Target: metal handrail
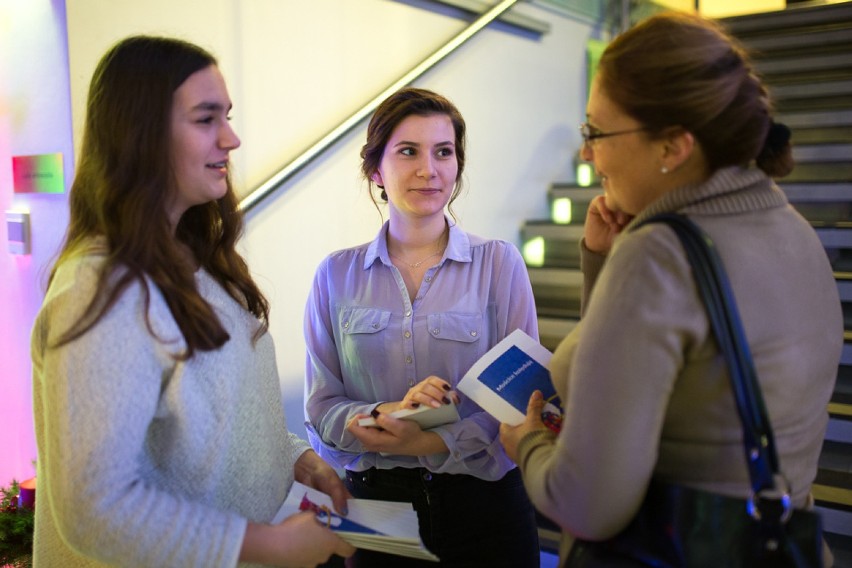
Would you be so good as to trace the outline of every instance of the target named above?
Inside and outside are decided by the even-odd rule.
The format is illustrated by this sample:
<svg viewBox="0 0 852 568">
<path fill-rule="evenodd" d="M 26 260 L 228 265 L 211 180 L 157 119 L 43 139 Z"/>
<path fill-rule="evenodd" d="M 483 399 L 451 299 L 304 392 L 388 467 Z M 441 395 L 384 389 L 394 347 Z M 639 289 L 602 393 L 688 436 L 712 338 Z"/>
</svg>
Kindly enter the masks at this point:
<svg viewBox="0 0 852 568">
<path fill-rule="evenodd" d="M 360 109 L 346 119 L 342 123 L 316 142 L 241 200 L 239 206 L 242 211 L 247 213 L 331 146 L 371 114 L 383 100 L 401 88 L 411 83 L 460 46 L 467 41 L 520 0 L 503 0 L 485 12 L 469 26 L 380 93 Z"/>
</svg>

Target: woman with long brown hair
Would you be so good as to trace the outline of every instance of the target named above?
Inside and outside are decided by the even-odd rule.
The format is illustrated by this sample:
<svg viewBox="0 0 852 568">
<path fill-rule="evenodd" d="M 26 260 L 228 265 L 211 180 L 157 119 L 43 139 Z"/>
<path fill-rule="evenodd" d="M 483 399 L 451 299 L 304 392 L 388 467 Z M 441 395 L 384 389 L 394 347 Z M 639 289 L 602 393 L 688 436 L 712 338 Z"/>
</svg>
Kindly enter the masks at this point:
<svg viewBox="0 0 852 568">
<path fill-rule="evenodd" d="M 270 525 L 294 479 L 332 494 L 339 510 L 345 509 L 346 490 L 336 472 L 288 430 L 283 415 L 272 340 L 267 331 L 268 305 L 234 246 L 243 226 L 230 179 L 230 153 L 241 143 L 229 124 L 230 98 L 214 57 L 188 41 L 135 35 L 118 43 L 103 56 L 91 82 L 80 162 L 70 193 L 70 226 L 32 336 L 34 407 L 39 453 L 34 562 L 47 566 L 233 566 L 239 562 L 287 566 L 314 566 L 337 554 L 347 556 L 355 550 L 317 522 L 311 512 L 292 516 L 275 526 Z"/>
</svg>

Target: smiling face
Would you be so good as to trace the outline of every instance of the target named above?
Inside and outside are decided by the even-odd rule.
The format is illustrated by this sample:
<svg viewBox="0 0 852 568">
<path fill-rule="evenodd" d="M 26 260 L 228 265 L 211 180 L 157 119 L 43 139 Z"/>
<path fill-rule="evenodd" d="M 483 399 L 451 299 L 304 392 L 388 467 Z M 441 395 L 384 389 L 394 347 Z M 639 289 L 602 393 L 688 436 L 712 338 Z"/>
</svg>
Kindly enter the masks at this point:
<svg viewBox="0 0 852 568">
<path fill-rule="evenodd" d="M 603 133 L 629 131 L 622 134 L 595 139 L 583 145 L 582 158 L 593 163 L 604 189 L 607 208 L 635 215 L 663 193 L 667 185 L 660 170 L 664 146 L 663 142 L 651 139 L 646 131 L 633 131 L 644 126 L 627 114 L 608 98 L 595 79 L 591 88 L 587 110 L 587 122 L 595 130 Z"/>
<path fill-rule="evenodd" d="M 174 93 L 171 114 L 170 141 L 172 150 L 172 165 L 177 186 L 168 208 L 169 220 L 174 228 L 183 214 L 190 207 L 216 200 L 224 196 L 228 190 L 229 152 L 240 145 L 240 141 L 230 126 L 228 114 L 232 106 L 223 77 L 216 66 L 209 66 L 190 75 Z"/>
<path fill-rule="evenodd" d="M 443 216 L 443 211 L 452 194 L 458 175 L 458 165 L 455 148 L 455 131 L 449 116 L 442 114 L 432 114 L 425 116 L 411 115 L 401 121 L 393 131 L 385 146 L 380 165 L 371 178 L 377 184 L 384 187 L 388 197 L 391 215 L 400 215 L 412 217 L 424 217 Z"/>
</svg>

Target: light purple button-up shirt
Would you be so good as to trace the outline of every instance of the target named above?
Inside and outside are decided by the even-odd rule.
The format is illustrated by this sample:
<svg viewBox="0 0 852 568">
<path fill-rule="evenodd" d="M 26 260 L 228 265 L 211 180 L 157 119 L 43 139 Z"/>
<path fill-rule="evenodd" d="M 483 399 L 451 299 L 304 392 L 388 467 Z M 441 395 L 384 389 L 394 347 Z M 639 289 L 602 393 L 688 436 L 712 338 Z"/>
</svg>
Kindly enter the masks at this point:
<svg viewBox="0 0 852 568">
<path fill-rule="evenodd" d="M 514 466 L 500 446 L 497 421 L 461 394 L 460 421 L 431 430 L 442 438 L 450 452 L 419 457 L 387 455 L 367 451 L 345 427 L 355 413 L 368 413 L 381 402 L 401 400 L 411 387 L 432 374 L 456 385 L 475 361 L 517 327 L 538 339 L 536 312 L 528 272 L 517 247 L 505 241 L 485 239 L 466 233 L 454 224 L 450 228 L 448 245 L 440 262 L 427 271 L 415 299 L 412 303 L 400 272 L 391 262 L 387 250 L 387 222 L 373 242 L 332 253 L 319 265 L 306 309 L 305 326 L 307 354 L 305 398 L 308 438 L 315 450 L 334 465 L 357 471 L 373 467 L 425 467 L 435 472 L 465 474 L 496 481 Z"/>
</svg>

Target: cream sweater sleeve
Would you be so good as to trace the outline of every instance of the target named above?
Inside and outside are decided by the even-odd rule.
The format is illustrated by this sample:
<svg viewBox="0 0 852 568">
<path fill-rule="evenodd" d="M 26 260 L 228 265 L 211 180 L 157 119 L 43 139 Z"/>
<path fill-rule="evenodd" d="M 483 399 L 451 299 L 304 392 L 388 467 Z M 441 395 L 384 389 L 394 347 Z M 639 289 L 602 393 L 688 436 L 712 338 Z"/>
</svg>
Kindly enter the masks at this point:
<svg viewBox="0 0 852 568">
<path fill-rule="evenodd" d="M 192 488 L 167 487 L 166 477 L 154 473 L 158 466 L 145 453 L 146 436 L 153 421 L 158 420 L 158 403 L 164 381 L 182 367 L 170 355 L 181 347 L 178 331 L 161 296 L 152 287 L 150 307 L 152 328 L 160 337 L 154 339 L 144 319 L 144 298 L 141 285 L 131 284 L 101 321 L 81 337 L 61 347 L 46 349 L 79 315 L 93 293 L 99 261 L 88 258 L 64 265 L 56 275 L 33 331 L 34 408 L 39 449 L 38 469 L 39 485 L 36 538 L 36 558 L 48 564 L 61 558 L 64 566 L 174 566 L 235 567 L 247 521 L 239 515 L 218 510 L 191 498 Z"/>
</svg>

